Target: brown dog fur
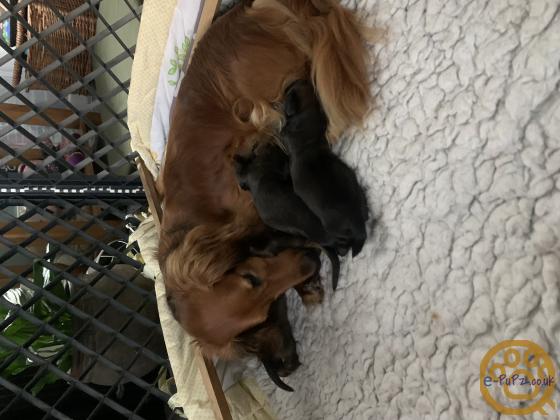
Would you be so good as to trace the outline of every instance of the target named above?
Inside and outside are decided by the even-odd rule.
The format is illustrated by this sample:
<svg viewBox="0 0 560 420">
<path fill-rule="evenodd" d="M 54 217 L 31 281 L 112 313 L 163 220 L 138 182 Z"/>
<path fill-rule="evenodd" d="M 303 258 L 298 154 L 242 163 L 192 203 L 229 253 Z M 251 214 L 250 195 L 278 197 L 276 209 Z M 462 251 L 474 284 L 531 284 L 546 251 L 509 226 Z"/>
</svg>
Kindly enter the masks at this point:
<svg viewBox="0 0 560 420">
<path fill-rule="evenodd" d="M 354 16 L 333 0 L 255 0 L 251 6 L 238 5 L 215 22 L 198 44 L 178 95 L 174 109 L 161 182 L 164 192 L 164 209 L 159 251 L 159 259 L 168 293 L 172 296 L 176 310 L 176 316 L 188 333 L 197 339 L 207 354 L 234 355 L 233 342 L 237 335 L 265 319 L 271 302 L 288 289 L 312 277 L 318 269 L 313 259 L 302 250 L 287 250 L 268 258 L 243 255 L 242 243 L 264 229 L 252 203 L 250 194 L 239 189 L 232 164 L 233 156 L 249 150 L 258 139 L 274 133 L 281 124 L 281 116 L 276 109 L 286 87 L 296 79 L 311 78 L 328 117 L 330 138 L 334 139 L 349 126 L 361 123 L 370 103 L 366 66 L 366 49 Z M 250 286 L 245 277 L 247 273 L 258 274 L 261 284 L 257 287 Z"/>
</svg>

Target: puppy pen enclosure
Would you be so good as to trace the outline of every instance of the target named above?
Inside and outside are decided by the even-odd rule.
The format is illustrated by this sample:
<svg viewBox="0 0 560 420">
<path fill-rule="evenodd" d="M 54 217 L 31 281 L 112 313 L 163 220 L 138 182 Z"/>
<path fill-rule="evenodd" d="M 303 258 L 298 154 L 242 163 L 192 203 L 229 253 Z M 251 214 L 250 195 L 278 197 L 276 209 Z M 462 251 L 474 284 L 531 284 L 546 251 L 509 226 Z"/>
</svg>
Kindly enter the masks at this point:
<svg viewBox="0 0 560 420">
<path fill-rule="evenodd" d="M 165 418 L 174 414 L 164 411 L 169 393 L 161 389 L 170 374 L 150 280 L 141 275 L 142 260 L 135 245 L 127 238 L 141 220 L 147 203 L 128 142 L 130 137 L 126 121 L 126 105 L 136 33 L 142 7 L 136 0 L 0 0 L 0 20 L 2 27 L 0 62 L 0 418 L 100 418 Z"/>
</svg>

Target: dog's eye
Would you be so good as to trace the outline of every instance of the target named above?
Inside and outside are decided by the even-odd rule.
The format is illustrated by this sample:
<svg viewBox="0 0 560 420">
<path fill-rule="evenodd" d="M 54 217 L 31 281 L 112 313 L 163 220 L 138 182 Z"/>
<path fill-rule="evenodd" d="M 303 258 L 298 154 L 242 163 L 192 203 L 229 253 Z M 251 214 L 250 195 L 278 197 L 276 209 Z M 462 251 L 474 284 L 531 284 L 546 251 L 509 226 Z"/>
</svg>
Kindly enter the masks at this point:
<svg viewBox="0 0 560 420">
<path fill-rule="evenodd" d="M 243 277 L 244 278 L 247 280 L 248 280 L 252 287 L 256 288 L 262 284 L 262 280 L 256 276 L 252 274 L 248 273 L 249 274 L 244 274 Z"/>
</svg>

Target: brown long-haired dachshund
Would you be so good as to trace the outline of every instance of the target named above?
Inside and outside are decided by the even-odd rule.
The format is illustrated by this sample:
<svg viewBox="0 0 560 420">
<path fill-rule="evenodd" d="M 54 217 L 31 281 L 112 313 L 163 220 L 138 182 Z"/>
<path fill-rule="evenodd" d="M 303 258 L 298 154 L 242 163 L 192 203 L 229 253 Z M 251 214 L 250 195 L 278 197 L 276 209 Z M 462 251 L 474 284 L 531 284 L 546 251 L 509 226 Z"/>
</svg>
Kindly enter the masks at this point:
<svg viewBox="0 0 560 420">
<path fill-rule="evenodd" d="M 172 119 L 161 183 L 164 190 L 164 213 L 159 248 L 159 260 L 168 293 L 173 298 L 176 318 L 199 343 L 207 354 L 231 356 L 239 353 L 234 338 L 265 320 L 271 303 L 285 291 L 315 276 L 319 267 L 316 253 L 301 249 L 286 249 L 273 256 L 264 256 L 250 252 L 254 238 L 262 238 L 264 227 L 255 210 L 249 193 L 239 188 L 233 165 L 233 155 L 248 153 L 259 139 L 276 134 L 282 124 L 282 116 L 277 110 L 286 87 L 297 79 L 312 79 L 329 122 L 329 138 L 334 139 L 349 126 L 361 123 L 370 103 L 366 66 L 366 51 L 361 29 L 353 14 L 333 0 L 255 0 L 251 3 L 239 4 L 215 22 L 199 42 L 179 92 Z"/>
</svg>

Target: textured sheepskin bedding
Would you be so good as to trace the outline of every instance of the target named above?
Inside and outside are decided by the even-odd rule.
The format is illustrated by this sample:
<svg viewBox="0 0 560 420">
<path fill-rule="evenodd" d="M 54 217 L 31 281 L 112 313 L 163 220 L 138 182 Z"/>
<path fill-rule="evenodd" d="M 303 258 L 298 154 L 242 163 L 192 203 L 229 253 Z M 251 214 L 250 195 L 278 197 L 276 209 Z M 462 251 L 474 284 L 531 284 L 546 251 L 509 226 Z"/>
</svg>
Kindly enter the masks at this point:
<svg viewBox="0 0 560 420">
<path fill-rule="evenodd" d="M 262 369 L 255 372 L 279 419 L 324 419 L 459 418 L 478 419 L 499 417 L 483 400 L 479 388 L 479 366 L 484 353 L 504 339 L 530 339 L 546 349 L 557 364 L 560 360 L 560 70 L 560 24 L 559 1 L 535 0 L 416 0 L 363 0 L 346 4 L 369 16 L 376 25 L 386 28 L 386 39 L 371 49 L 372 87 L 377 101 L 364 129 L 351 132 L 340 144 L 340 154 L 359 171 L 378 223 L 361 255 L 344 261 L 338 292 L 327 290 L 324 304 L 310 310 L 303 307 L 294 295 L 290 295 L 291 316 L 303 366 L 286 381 L 297 390 L 292 395 L 274 387 Z M 548 419 L 558 418 L 558 413 L 547 407 Z M 553 400 L 560 402 L 557 384 Z"/>
</svg>

